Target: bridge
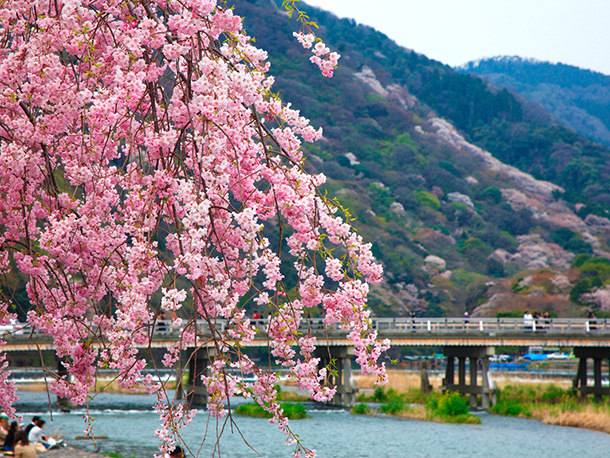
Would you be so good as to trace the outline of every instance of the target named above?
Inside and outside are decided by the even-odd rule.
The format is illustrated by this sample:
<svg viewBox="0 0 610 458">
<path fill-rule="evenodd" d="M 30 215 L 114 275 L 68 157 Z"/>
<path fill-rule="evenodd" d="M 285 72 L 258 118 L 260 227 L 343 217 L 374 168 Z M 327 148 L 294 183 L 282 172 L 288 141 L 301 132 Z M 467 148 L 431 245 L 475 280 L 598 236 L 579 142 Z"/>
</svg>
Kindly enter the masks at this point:
<svg viewBox="0 0 610 458">
<path fill-rule="evenodd" d="M 602 387 L 602 362 L 610 359 L 610 320 L 572 318 L 536 319 L 526 322 L 520 318 L 397 318 L 372 318 L 372 326 L 378 333 L 379 338 L 389 338 L 394 346 L 429 346 L 442 347 L 447 360 L 443 389 L 470 395 L 472 405 L 476 406 L 480 396 L 482 408 L 487 408 L 495 402 L 495 391 L 489 369 L 489 356 L 494 355 L 494 346 L 517 346 L 570 347 L 579 359 L 578 370 L 574 380 L 574 389 L 584 396 L 592 394 L 597 397 L 610 394 L 610 387 Z M 304 322 L 301 331 L 316 336 L 318 343 L 317 356 L 322 367 L 334 360 L 336 371 L 331 382 L 338 386 L 335 404 L 347 406 L 352 405 L 355 398 L 355 390 L 351 372 L 353 348 L 338 325 L 325 326 L 321 319 L 315 318 Z M 7 352 L 32 350 L 49 351 L 54 349 L 51 339 L 22 324 L 4 336 L 6 343 L 0 349 Z M 193 403 L 201 405 L 207 402 L 207 394 L 199 378 L 215 355 L 211 348 L 202 347 L 194 350 L 196 357 L 189 359 L 189 388 Z M 169 321 L 157 321 L 150 325 L 151 348 L 163 348 L 176 342 L 180 335 L 180 330 L 172 329 Z M 252 319 L 252 323 L 257 329 L 256 339 L 245 346 L 256 347 L 268 347 L 267 319 Z M 205 341 L 210 332 L 207 324 L 202 323 L 197 325 L 201 341 Z M 593 363 L 593 386 L 587 386 L 587 371 L 589 358 Z M 227 321 L 219 319 L 216 324 L 218 330 L 223 331 Z M 469 380 L 466 384 L 466 363 L 468 359 Z M 458 379 L 456 383 L 456 368 Z"/>
</svg>

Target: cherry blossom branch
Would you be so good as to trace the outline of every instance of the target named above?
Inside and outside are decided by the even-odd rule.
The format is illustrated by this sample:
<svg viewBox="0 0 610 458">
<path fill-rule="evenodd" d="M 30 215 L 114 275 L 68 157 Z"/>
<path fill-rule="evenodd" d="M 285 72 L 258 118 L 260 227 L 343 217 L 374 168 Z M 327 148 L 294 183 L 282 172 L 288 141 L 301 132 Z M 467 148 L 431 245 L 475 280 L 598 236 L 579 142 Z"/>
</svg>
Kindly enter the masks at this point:
<svg viewBox="0 0 610 458">
<path fill-rule="evenodd" d="M 98 368 L 112 368 L 121 387 L 143 386 L 158 396 L 160 451 L 170 451 L 180 439 L 180 429 L 191 422 L 195 414 L 185 400 L 169 399 L 164 387 L 142 373 L 148 363 L 136 348 L 151 348 L 160 311 L 172 314 L 170 324 L 180 339 L 166 351 L 162 365 L 177 369 L 184 351 L 189 361 L 198 349 L 214 347 L 216 356 L 202 379 L 210 395 L 209 410 L 222 424 L 217 434 L 234 425 L 229 399 L 236 394 L 252 399 L 274 415 L 272 419 L 295 446 L 295 456 L 312 455 L 290 430 L 277 400 L 275 371 L 258 367 L 240 349 L 255 338 L 257 331 L 245 313 L 253 308 L 271 311 L 267 331 L 271 358 L 317 401 L 329 400 L 334 389 L 325 385 L 328 373 L 313 356 L 316 342 L 311 333 L 301 334 L 309 309 L 320 308 L 326 325 L 339 324 L 353 342 L 358 363 L 383 380 L 386 372 L 377 360 L 387 343 L 376 341 L 366 308 L 368 282 L 379 282 L 382 271 L 371 255 L 370 245 L 352 231 L 341 208 L 317 190 L 326 178 L 304 172 L 301 144 L 319 139 L 322 132 L 272 94 L 266 52 L 256 48 L 242 29 L 241 19 L 213 0 L 65 0 L 7 0 L 0 5 L 0 228 L 0 273 L 18 272 L 27 278 L 28 321 L 37 331 L 52 337 L 57 354 L 65 359 L 66 376 L 55 376 L 49 389 L 82 405 L 94 389 Z M 318 40 L 311 60 L 330 77 L 339 57 Z M 295 8 L 305 26 L 296 39 L 313 47 L 309 19 Z M 15 387 L 2 383 L 3 406 L 9 413 Z M 279 237 L 275 249 L 262 230 L 276 230 Z M 0 383 L 9 373 L 0 355 Z M 288 285 L 283 275 L 292 270 L 297 281 Z M 242 380 L 249 373 L 259 377 L 253 384 Z M 0 321 L 8 318 L 8 308 L 0 310 Z M 338 259 L 332 255 L 335 248 L 345 255 Z"/>
</svg>

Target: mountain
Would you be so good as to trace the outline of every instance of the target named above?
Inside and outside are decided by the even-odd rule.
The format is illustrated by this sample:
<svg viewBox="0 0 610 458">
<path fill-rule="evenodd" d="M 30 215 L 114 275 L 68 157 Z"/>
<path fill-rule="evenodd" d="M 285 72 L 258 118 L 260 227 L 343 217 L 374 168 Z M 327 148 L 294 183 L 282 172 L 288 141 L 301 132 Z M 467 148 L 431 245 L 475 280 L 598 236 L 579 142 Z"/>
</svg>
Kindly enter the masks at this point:
<svg viewBox="0 0 610 458">
<path fill-rule="evenodd" d="M 269 52 L 272 73 L 276 78 L 275 90 L 324 130 L 324 141 L 305 146 L 311 170 L 328 175 L 327 191 L 336 196 L 355 216 L 354 224 L 371 243 L 386 272 L 386 282 L 374 290 L 371 305 L 378 315 L 404 314 L 412 310 L 421 315 L 461 315 L 465 310 L 486 315 L 528 308 L 562 314 L 584 313 L 585 308 L 606 308 L 597 295 L 610 277 L 603 264 L 610 255 L 608 243 L 610 196 L 610 150 L 561 125 L 540 106 L 524 102 L 505 89 L 495 89 L 476 76 L 460 73 L 415 51 L 401 47 L 376 30 L 304 5 L 306 12 L 319 26 L 319 36 L 342 55 L 334 79 L 324 79 L 308 60 L 308 51 L 301 48 L 291 34 L 299 26 L 279 5 L 268 0 L 240 0 L 236 6 L 237 13 L 246 17 L 245 29 L 256 38 L 256 44 Z"/>
<path fill-rule="evenodd" d="M 519 94 L 528 100 L 541 105 L 556 119 L 576 132 L 609 146 L 610 142 L 610 76 L 600 73 L 560 63 L 553 63 L 521 58 L 516 56 L 499 56 L 470 62 L 458 68 L 459 71 L 480 76 L 496 87 L 506 88 Z"/>
</svg>

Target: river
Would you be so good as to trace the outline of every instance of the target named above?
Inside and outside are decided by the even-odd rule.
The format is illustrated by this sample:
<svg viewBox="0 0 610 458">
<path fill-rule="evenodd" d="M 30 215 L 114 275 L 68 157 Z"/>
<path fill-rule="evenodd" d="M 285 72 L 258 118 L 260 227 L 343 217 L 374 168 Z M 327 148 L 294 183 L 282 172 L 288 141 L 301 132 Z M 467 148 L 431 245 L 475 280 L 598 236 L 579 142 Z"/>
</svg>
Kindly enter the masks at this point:
<svg viewBox="0 0 610 458">
<path fill-rule="evenodd" d="M 610 435 L 582 429 L 546 425 L 537 421 L 496 416 L 485 413 L 480 414 L 482 421 L 480 425 L 441 424 L 388 417 L 366 417 L 352 415 L 342 410 L 317 409 L 313 404 L 309 407 L 310 419 L 291 422 L 292 428 L 310 448 L 316 449 L 320 458 L 412 458 L 483 457 L 487 458 L 548 457 L 558 458 L 587 457 L 608 457 L 610 452 Z M 156 451 L 157 441 L 153 434 L 158 424 L 158 417 L 150 408 L 154 399 L 148 396 L 134 395 L 104 394 L 97 396 L 91 407 L 94 434 L 108 437 L 95 443 L 102 453 L 115 452 L 127 457 L 150 458 Z M 21 391 L 18 406 L 26 421 L 37 413 L 47 420 L 46 430 L 49 434 L 57 430 L 71 444 L 91 449 L 93 445 L 89 441 L 75 440 L 84 431 L 83 410 L 66 413 L 53 413 L 52 422 L 46 406 L 46 394 Z M 284 443 L 284 435 L 265 420 L 236 416 L 241 432 L 254 448 L 265 458 L 290 457 L 292 449 Z M 202 457 L 244 458 L 257 456 L 236 433 L 226 431 L 220 443 L 220 453 L 214 452 L 215 424 L 212 420 L 208 428 L 208 438 L 203 445 Z M 209 416 L 203 410 L 197 416 L 195 421 L 184 430 L 184 437 L 190 447 L 197 448 L 201 443 Z"/>
</svg>

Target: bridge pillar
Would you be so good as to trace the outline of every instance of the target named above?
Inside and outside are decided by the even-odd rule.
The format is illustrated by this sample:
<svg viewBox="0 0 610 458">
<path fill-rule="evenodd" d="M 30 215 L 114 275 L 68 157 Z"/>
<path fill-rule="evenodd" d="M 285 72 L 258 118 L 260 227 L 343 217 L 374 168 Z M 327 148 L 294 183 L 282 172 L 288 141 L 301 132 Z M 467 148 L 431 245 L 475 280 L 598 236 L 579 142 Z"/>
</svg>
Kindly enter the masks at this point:
<svg viewBox="0 0 610 458">
<path fill-rule="evenodd" d="M 201 375 L 207 375 L 208 367 L 216 355 L 215 348 L 201 347 L 196 349 L 189 349 L 190 357 L 188 363 L 189 368 L 187 392 L 186 391 L 187 404 L 191 407 L 206 407 L 208 399 L 208 392 L 201 379 Z"/>
<path fill-rule="evenodd" d="M 452 356 L 451 358 L 447 358 L 446 373 L 445 378 L 445 382 L 450 385 L 454 385 L 455 376 L 454 378 L 455 368 L 454 359 Z"/>
<path fill-rule="evenodd" d="M 471 356 L 469 359 L 470 361 L 469 367 L 470 371 L 470 402 L 471 408 L 476 408 L 478 404 L 477 387 L 477 376 L 478 362 L 479 358 Z"/>
<path fill-rule="evenodd" d="M 354 406 L 356 391 L 352 375 L 352 369 L 351 365 L 354 352 L 353 346 L 326 346 L 317 348 L 315 354 L 320 360 L 319 367 L 330 367 L 335 373 L 329 376 L 329 383 L 337 387 L 337 391 L 331 403 L 338 406 L 349 407 Z"/>
<path fill-rule="evenodd" d="M 482 400 L 482 408 L 487 409 L 495 403 L 495 388 L 491 379 L 489 368 L 489 362 L 488 357 L 493 354 L 493 348 L 482 346 L 444 346 L 444 354 L 447 358 L 447 363 L 445 376 L 442 387 L 443 391 L 456 391 L 461 393 L 470 395 L 470 403 L 472 408 L 476 408 L 479 394 Z M 458 357 L 458 384 L 454 383 L 454 359 Z M 469 358 L 469 371 L 470 379 L 468 385 L 466 382 L 466 358 Z M 479 361 L 481 366 L 481 385 L 477 384 Z"/>
<path fill-rule="evenodd" d="M 175 367 L 176 387 L 176 391 L 175 395 L 176 399 L 183 399 L 184 395 L 183 379 L 182 352 L 183 351 L 179 351 L 178 355 L 178 359 L 176 362 Z"/>
<path fill-rule="evenodd" d="M 74 405 L 69 398 L 62 398 L 58 396 L 57 399 L 56 404 L 58 408 L 61 412 L 69 412 L 74 406 Z M 57 367 L 57 376 L 61 378 L 62 377 L 69 377 L 68 372 L 66 368 L 63 363 L 64 362 L 63 358 L 56 357 Z"/>
<path fill-rule="evenodd" d="M 481 358 L 482 387 L 482 409 L 487 410 L 496 403 L 496 393 L 495 386 L 491 377 L 491 374 L 488 357 Z M 487 395 L 484 393 L 490 393 Z"/>
<path fill-rule="evenodd" d="M 465 383 L 466 377 L 466 357 L 462 356 L 458 356 L 458 384 L 464 386 L 465 386 L 466 382 Z"/>
<path fill-rule="evenodd" d="M 610 360 L 610 348 L 606 347 L 574 347 L 574 355 L 579 358 L 579 364 L 577 374 L 573 382 L 573 389 L 583 397 L 589 394 L 593 394 L 596 400 L 601 400 L 602 395 L 610 395 L 610 387 L 602 387 L 602 360 Z M 590 357 L 593 361 L 593 386 L 588 386 L 588 380 L 587 361 Z"/>
</svg>

